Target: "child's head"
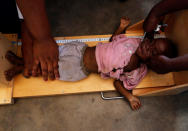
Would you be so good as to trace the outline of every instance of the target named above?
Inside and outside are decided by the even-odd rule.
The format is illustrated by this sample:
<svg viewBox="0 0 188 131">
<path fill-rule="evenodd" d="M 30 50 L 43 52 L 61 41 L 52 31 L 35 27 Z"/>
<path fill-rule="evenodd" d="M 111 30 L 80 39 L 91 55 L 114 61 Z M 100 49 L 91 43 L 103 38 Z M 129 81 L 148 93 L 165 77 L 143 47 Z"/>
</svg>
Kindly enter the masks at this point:
<svg viewBox="0 0 188 131">
<path fill-rule="evenodd" d="M 160 55 L 164 55 L 168 57 L 172 58 L 177 56 L 177 51 L 176 47 L 169 39 L 165 38 L 159 38 L 157 39 L 153 39 L 155 40 L 151 41 L 147 39 L 142 42 L 138 48 L 136 54 L 137 52 L 137 54 L 143 61 L 147 61 L 150 58 L 154 56 Z"/>
</svg>

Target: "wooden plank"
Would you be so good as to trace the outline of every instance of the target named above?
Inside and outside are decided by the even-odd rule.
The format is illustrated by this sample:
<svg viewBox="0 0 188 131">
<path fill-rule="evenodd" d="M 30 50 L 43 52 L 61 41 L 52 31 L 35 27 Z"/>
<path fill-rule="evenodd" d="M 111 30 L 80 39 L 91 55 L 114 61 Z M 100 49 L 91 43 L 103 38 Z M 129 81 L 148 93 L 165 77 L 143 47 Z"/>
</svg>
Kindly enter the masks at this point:
<svg viewBox="0 0 188 131">
<path fill-rule="evenodd" d="M 150 92 L 148 87 L 148 92 L 141 94 L 138 95 L 141 96 L 157 96 L 172 95 L 176 95 L 186 91 L 188 91 L 188 84 L 181 84 L 183 85 L 179 85 L 171 87 L 166 87 L 165 89 L 165 87 L 160 89 L 159 87 L 157 90 L 150 90 Z"/>
<path fill-rule="evenodd" d="M 20 75 L 15 78 L 14 88 L 13 97 L 21 97 L 46 96 L 53 95 L 68 94 L 83 93 L 96 92 L 104 90 L 109 91 L 110 91 L 114 90 L 113 83 L 112 79 L 105 80 L 105 81 L 95 74 L 94 74 L 89 75 L 86 79 L 76 82 L 65 82 L 57 80 L 55 81 L 49 81 L 45 82 L 42 78 L 34 78 L 26 79 Z"/>
<path fill-rule="evenodd" d="M 115 89 L 113 85 L 113 79 L 102 79 L 99 75 L 95 74 L 90 74 L 89 77 L 83 80 L 76 82 L 65 82 L 57 80 L 55 81 L 49 81 L 45 82 L 42 78 L 33 78 L 27 79 L 25 78 L 21 75 L 17 76 L 14 81 L 14 86 L 13 97 L 24 97 L 45 96 L 54 95 L 67 94 L 86 93 L 94 92 L 109 91 L 114 91 Z M 160 80 L 156 74 L 153 78 L 151 71 L 137 87 L 138 88 L 154 87 L 159 86 L 167 86 L 174 85 L 173 81 L 168 83 L 165 82 L 170 80 L 168 79 L 171 79 L 171 74 L 165 75 L 160 75 L 159 77 L 165 78 Z M 27 84 L 30 83 L 32 84 Z"/>
<path fill-rule="evenodd" d="M 141 82 L 136 88 L 140 88 L 153 87 L 167 86 L 171 86 L 175 85 L 175 83 L 173 77 L 173 73 L 162 74 L 158 74 L 150 70 L 149 70 L 147 74 L 143 80 Z"/>
<path fill-rule="evenodd" d="M 144 96 L 144 95 L 155 91 L 159 91 L 159 90 L 167 88 L 168 87 L 153 87 L 149 88 L 139 88 L 133 89 L 132 93 L 134 94 L 132 95 L 139 96 Z"/>
<path fill-rule="evenodd" d="M 1 83 L 0 84 L 0 105 L 11 104 L 13 103 L 12 94 L 13 90 L 13 86 L 8 87 L 8 86 Z"/>
<path fill-rule="evenodd" d="M 5 104 L 9 104 L 13 103 L 12 95 L 13 91 L 13 81 L 6 81 L 4 74 L 4 71 L 12 67 L 12 65 L 6 60 L 5 55 L 8 50 L 10 50 L 14 52 L 16 51 L 16 49 L 17 35 L 15 34 L 8 34 L 4 35 L 0 34 L 0 64 L 1 62 L 0 67 L 0 105 Z"/>
<path fill-rule="evenodd" d="M 89 77 L 84 80 L 77 82 L 72 82 L 52 81 L 45 82 L 40 78 L 34 78 L 26 79 L 22 76 L 20 75 L 15 78 L 14 84 L 14 88 L 13 97 L 30 97 L 39 96 L 67 94 L 84 93 L 94 92 L 107 91 L 114 91 L 113 80 L 111 79 L 106 80 L 102 79 L 99 75 L 91 74 Z M 138 88 L 154 87 L 161 86 L 169 86 L 174 85 L 173 76 L 173 74 L 171 73 L 163 75 L 159 75 L 153 72 L 149 71 L 147 75 L 143 80 L 137 87 Z M 91 35 L 87 36 L 83 36 L 63 37 L 55 37 L 56 40 L 75 39 L 99 38 L 107 37 L 111 37 L 111 35 Z M 129 32 L 129 33 L 125 35 L 130 36 L 141 36 L 144 34 L 140 32 L 135 33 Z M 102 41 L 98 41 L 98 42 L 85 42 L 90 46 L 94 46 L 99 42 L 101 42 Z M 107 42 L 108 41 L 103 41 L 103 42 Z M 28 83 L 32 83 L 33 84 L 28 84 Z"/>
</svg>

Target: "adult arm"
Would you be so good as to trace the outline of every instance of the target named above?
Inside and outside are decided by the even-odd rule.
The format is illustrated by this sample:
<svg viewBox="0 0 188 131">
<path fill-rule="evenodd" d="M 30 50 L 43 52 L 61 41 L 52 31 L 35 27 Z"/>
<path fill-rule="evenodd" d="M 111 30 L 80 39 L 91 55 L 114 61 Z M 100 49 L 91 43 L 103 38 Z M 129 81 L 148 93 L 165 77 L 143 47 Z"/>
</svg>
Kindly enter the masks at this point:
<svg viewBox="0 0 188 131">
<path fill-rule="evenodd" d="M 145 20 L 144 23 L 143 27 L 145 32 L 152 32 L 156 27 L 162 19 L 164 15 L 165 15 L 172 12 L 184 9 L 188 9 L 188 0 L 162 0 L 162 1 L 155 5 L 151 10 L 149 14 Z"/>
<path fill-rule="evenodd" d="M 185 54 L 187 55 L 177 57 L 175 58 L 169 58 L 165 56 L 157 56 L 152 58 L 147 65 L 154 71 L 160 74 L 162 74 L 170 72 L 176 72 L 181 71 L 188 70 L 188 54 Z"/>
<path fill-rule="evenodd" d="M 54 76 L 59 79 L 58 64 L 58 47 L 51 35 L 50 27 L 47 16 L 45 8 L 45 4 L 44 0 L 16 0 L 17 3 L 23 15 L 25 22 L 26 25 L 33 39 L 33 57 L 34 61 L 33 67 L 33 71 L 32 73 L 36 74 L 38 69 L 39 65 L 41 65 L 42 73 L 44 80 L 48 80 L 48 76 L 52 77 Z"/>
</svg>

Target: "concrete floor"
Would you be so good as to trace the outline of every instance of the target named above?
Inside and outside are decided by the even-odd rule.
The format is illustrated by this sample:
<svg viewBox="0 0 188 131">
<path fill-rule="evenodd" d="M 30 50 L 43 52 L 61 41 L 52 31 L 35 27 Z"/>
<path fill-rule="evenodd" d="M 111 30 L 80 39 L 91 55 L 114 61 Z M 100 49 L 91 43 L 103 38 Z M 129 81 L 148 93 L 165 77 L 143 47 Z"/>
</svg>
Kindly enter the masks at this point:
<svg viewBox="0 0 188 131">
<path fill-rule="evenodd" d="M 101 99 L 99 93 L 91 93 L 93 94 L 72 95 L 64 96 L 48 97 L 38 98 L 18 99 L 14 105 L 0 106 L 0 131 L 139 131 L 187 131 L 188 127 L 188 93 L 184 93 L 177 96 L 147 97 L 141 98 L 142 108 L 138 111 L 132 111 L 127 102 L 123 100 L 105 101 Z M 121 16 L 129 16 L 133 23 L 134 23 L 146 17 L 147 14 L 151 8 L 158 0 L 134 0 L 126 0 L 122 1 L 116 0 L 84 0 L 80 1 L 76 0 L 47 0 L 47 9 L 52 27 L 52 32 L 54 36 L 67 36 L 82 35 L 105 34 L 110 34 L 114 31 L 118 24 Z"/>
</svg>

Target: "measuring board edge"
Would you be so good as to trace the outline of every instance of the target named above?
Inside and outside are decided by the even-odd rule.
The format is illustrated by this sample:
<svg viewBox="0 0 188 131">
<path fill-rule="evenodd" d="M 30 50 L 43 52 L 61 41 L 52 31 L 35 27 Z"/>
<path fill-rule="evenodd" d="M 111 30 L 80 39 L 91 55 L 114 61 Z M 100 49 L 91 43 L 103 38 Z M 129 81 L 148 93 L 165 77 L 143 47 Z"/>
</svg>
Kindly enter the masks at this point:
<svg viewBox="0 0 188 131">
<path fill-rule="evenodd" d="M 74 39 L 70 39 L 56 40 L 56 43 L 59 44 L 69 43 L 74 41 L 83 42 L 108 42 L 110 39 L 110 37 L 103 37 L 101 38 L 88 38 Z M 166 38 L 166 36 L 165 35 L 161 35 L 157 34 L 154 38 L 156 39 L 157 38 Z M 138 38 L 143 39 L 143 36 L 126 36 L 129 38 Z M 23 43 L 20 41 L 18 41 L 18 45 L 21 45 Z"/>
</svg>

